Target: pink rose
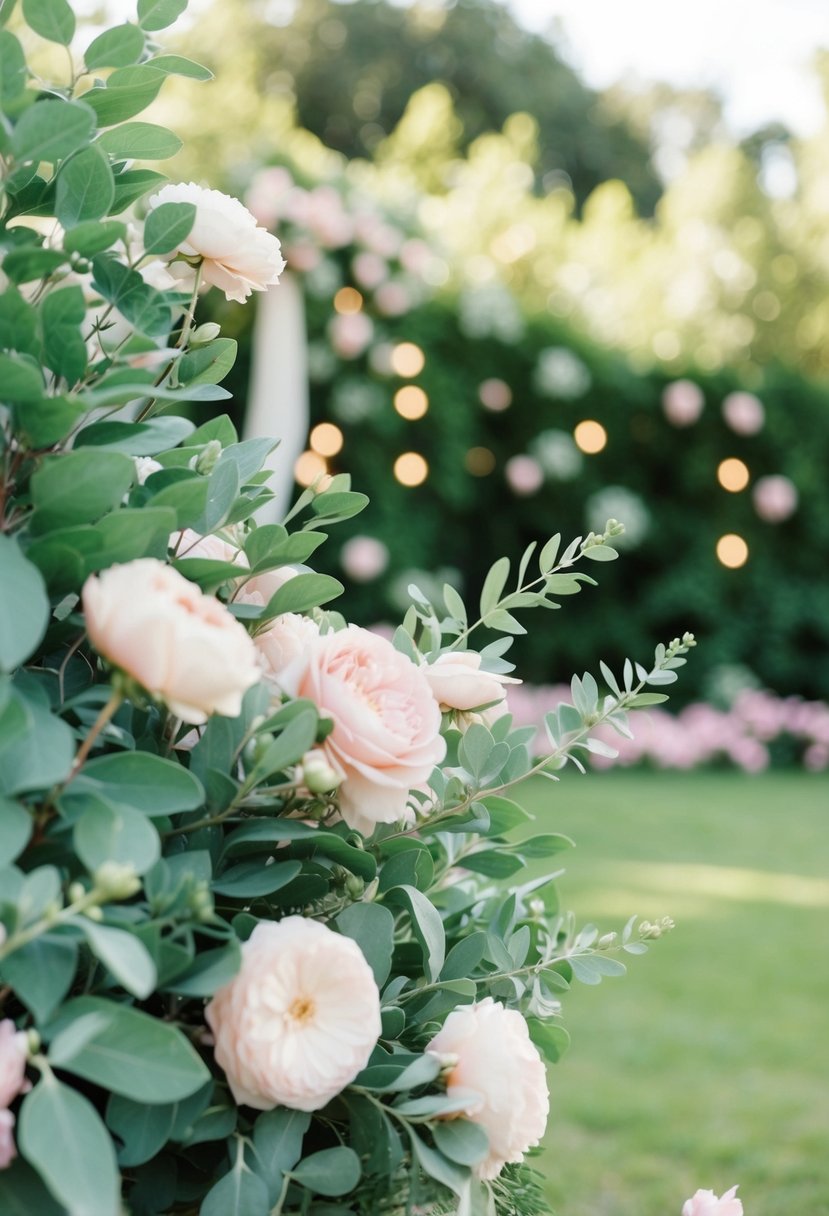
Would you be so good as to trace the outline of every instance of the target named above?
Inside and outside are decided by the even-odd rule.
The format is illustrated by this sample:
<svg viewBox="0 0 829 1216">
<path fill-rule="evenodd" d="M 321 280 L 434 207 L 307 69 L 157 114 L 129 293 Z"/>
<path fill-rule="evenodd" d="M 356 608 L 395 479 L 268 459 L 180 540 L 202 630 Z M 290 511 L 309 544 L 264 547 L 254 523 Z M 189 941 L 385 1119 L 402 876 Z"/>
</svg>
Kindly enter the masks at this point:
<svg viewBox="0 0 829 1216">
<path fill-rule="evenodd" d="M 279 680 L 304 655 L 319 636 L 319 627 L 313 620 L 300 614 L 287 613 L 274 618 L 267 629 L 254 636 L 254 643 L 263 661 L 265 669 L 265 678 L 282 685 L 288 692 L 292 691 L 293 683 L 289 678 L 287 687 Z"/>
<path fill-rule="evenodd" d="M 236 1102 L 266 1111 L 280 1105 L 303 1111 L 319 1110 L 344 1089 L 365 1066 L 381 1032 L 379 993 L 370 967 L 356 943 L 319 923 L 300 916 L 289 916 L 278 922 L 260 922 L 242 948 L 242 967 L 233 980 L 218 991 L 204 1012 L 215 1039 L 215 1060 L 225 1072 Z"/>
<path fill-rule="evenodd" d="M 17 1155 L 16 1147 L 13 1135 L 13 1130 L 15 1123 L 14 1115 L 6 1109 L 0 1109 L 0 1170 L 7 1168 Z"/>
<path fill-rule="evenodd" d="M 187 238 L 170 256 L 181 254 L 187 257 L 202 259 L 202 281 L 223 290 L 228 300 L 244 302 L 253 291 L 261 291 L 276 283 L 285 265 L 277 238 L 257 224 L 255 217 L 237 200 L 219 191 L 204 188 L 194 183 L 167 184 L 149 200 L 150 210 L 169 202 L 193 203 L 196 207 L 195 222 Z"/>
<path fill-rule="evenodd" d="M 81 593 L 88 634 L 95 649 L 116 667 L 123 670 L 185 722 L 198 726 L 215 712 L 232 718 L 240 714 L 243 694 L 262 678 L 256 647 L 245 629 L 216 598 L 203 594 L 197 586 L 161 562 L 148 558 L 114 566 L 88 578 Z"/>
<path fill-rule="evenodd" d="M 0 1024 L 0 1108 L 8 1107 L 25 1085 L 25 1070 L 28 1053 L 27 1036 L 22 1032 L 18 1032 L 13 1021 L 5 1018 Z"/>
<path fill-rule="evenodd" d="M 331 765 L 343 778 L 339 793 L 340 812 L 349 826 L 369 836 L 378 823 L 396 822 L 405 817 L 410 791 L 426 781 L 435 765 L 445 757 L 445 744 L 440 734 L 441 713 L 423 671 L 386 640 L 362 628 L 350 626 L 344 630 L 320 637 L 310 650 L 308 660 L 297 681 L 297 696 L 310 698 L 323 714 L 334 719 L 335 727 L 322 746 Z"/>
<path fill-rule="evenodd" d="M 171 534 L 169 541 L 169 548 L 174 558 L 200 558 L 237 565 L 244 569 L 249 569 L 249 564 L 245 555 L 239 546 L 233 544 L 216 534 L 202 535 L 191 529 L 185 530 Z"/>
<path fill-rule="evenodd" d="M 451 651 L 440 655 L 435 661 L 422 667 L 434 695 L 444 710 L 470 711 L 504 701 L 506 694 L 503 684 L 520 684 L 520 679 L 481 670 L 482 657 L 479 653 L 472 651 Z"/>
<path fill-rule="evenodd" d="M 735 1197 L 738 1187 L 733 1186 L 719 1198 L 710 1190 L 698 1190 L 683 1206 L 681 1216 L 743 1216 L 743 1206 L 741 1201 Z"/>
<path fill-rule="evenodd" d="M 447 1094 L 451 1097 L 469 1095 L 466 1116 L 483 1127 L 489 1140 L 489 1154 L 474 1170 L 482 1179 L 495 1179 L 507 1162 L 521 1162 L 527 1150 L 539 1142 L 545 1131 L 549 1108 L 549 1094 L 544 1063 L 530 1038 L 526 1022 L 520 1013 L 487 998 L 478 1003 L 458 1007 L 449 1014 L 442 1029 L 429 1044 L 427 1051 L 458 1058 L 447 1078 Z"/>
</svg>

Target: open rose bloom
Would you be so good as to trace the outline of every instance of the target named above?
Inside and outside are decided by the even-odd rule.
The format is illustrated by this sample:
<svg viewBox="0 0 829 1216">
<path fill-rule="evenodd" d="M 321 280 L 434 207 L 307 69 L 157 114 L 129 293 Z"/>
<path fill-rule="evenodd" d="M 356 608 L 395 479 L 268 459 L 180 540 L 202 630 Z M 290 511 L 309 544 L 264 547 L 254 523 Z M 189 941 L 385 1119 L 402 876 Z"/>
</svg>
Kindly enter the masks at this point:
<svg viewBox="0 0 829 1216">
<path fill-rule="evenodd" d="M 441 713 L 424 672 L 385 639 L 354 625 L 321 637 L 312 644 L 297 683 L 297 695 L 312 700 L 322 715 L 333 719 L 334 728 L 321 746 L 330 764 L 342 778 L 339 794 L 340 813 L 349 826 L 369 836 L 378 823 L 394 823 L 406 817 L 410 792 L 427 781 L 433 769 L 445 756 L 445 743 L 440 733 Z"/>
<path fill-rule="evenodd" d="M 379 994 L 372 971 L 357 945 L 319 922 L 290 915 L 279 922 L 260 922 L 244 945 L 242 967 L 232 981 L 219 990 L 206 1008 L 206 1019 L 214 1034 L 216 1061 L 225 1072 L 236 1102 L 266 1111 L 280 1105 L 303 1111 L 319 1110 L 344 1089 L 365 1066 L 381 1032 Z"/>
<path fill-rule="evenodd" d="M 681 1216 L 743 1216 L 743 1204 L 736 1196 L 737 1186 L 735 1185 L 718 1198 L 711 1190 L 698 1190 L 683 1206 Z"/>
<path fill-rule="evenodd" d="M 253 291 L 262 291 L 277 283 L 285 264 L 278 239 L 257 224 L 255 217 L 237 200 L 219 191 L 202 187 L 194 183 L 167 184 L 149 200 L 151 209 L 166 203 L 193 203 L 196 207 L 195 221 L 187 239 L 173 252 L 191 258 L 202 258 L 202 281 L 222 290 L 228 300 L 244 302 Z"/>
<path fill-rule="evenodd" d="M 240 714 L 244 693 L 261 679 L 262 673 L 256 649 L 246 630 L 216 598 L 202 593 L 197 586 L 163 563 L 147 558 L 112 567 L 88 578 L 81 592 L 88 633 L 94 648 L 115 666 L 125 672 L 185 722 L 199 726 L 213 713 L 234 717 Z"/>
</svg>

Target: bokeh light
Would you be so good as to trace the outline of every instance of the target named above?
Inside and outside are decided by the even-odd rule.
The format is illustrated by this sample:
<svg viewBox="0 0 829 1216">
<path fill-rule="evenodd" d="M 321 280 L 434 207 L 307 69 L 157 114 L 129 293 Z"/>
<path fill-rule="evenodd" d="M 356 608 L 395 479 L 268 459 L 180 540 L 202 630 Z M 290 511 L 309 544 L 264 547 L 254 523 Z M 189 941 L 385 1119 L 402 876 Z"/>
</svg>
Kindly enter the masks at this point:
<svg viewBox="0 0 829 1216">
<path fill-rule="evenodd" d="M 423 389 L 415 385 L 407 385 L 400 388 L 394 396 L 394 408 L 400 416 L 407 420 L 413 421 L 419 419 L 425 415 L 429 407 L 428 397 Z"/>
<path fill-rule="evenodd" d="M 748 484 L 750 476 L 748 467 L 742 460 L 735 458 L 727 458 L 720 462 L 717 472 L 717 476 L 719 483 L 725 490 L 734 493 L 744 490 Z"/>
<path fill-rule="evenodd" d="M 311 431 L 309 441 L 311 449 L 322 457 L 330 457 L 335 455 L 342 449 L 344 440 L 343 433 L 335 424 L 324 422 L 315 426 Z"/>
<path fill-rule="evenodd" d="M 425 357 L 423 352 L 416 344 L 409 342 L 403 342 L 394 347 L 391 356 L 391 367 L 397 376 L 409 378 L 419 375 L 425 365 Z"/>
<path fill-rule="evenodd" d="M 407 452 L 400 455 L 395 461 L 393 469 L 395 479 L 402 485 L 408 487 L 417 487 L 426 480 L 429 471 L 428 464 L 421 454 L 414 452 Z"/>
<path fill-rule="evenodd" d="M 363 298 L 360 292 L 353 287 L 347 286 L 339 289 L 334 297 L 333 304 L 335 311 L 341 315 L 352 315 L 361 311 L 363 304 Z"/>
<path fill-rule="evenodd" d="M 743 566 L 748 561 L 749 550 L 746 542 L 740 535 L 729 533 L 719 538 L 716 545 L 716 552 L 717 558 L 722 565 L 730 569 L 737 569 Z"/>
<path fill-rule="evenodd" d="M 602 451 L 607 443 L 607 432 L 601 424 L 593 420 L 584 420 L 575 427 L 573 434 L 574 440 L 581 451 L 589 455 L 596 454 Z"/>
<path fill-rule="evenodd" d="M 496 459 L 494 453 L 486 447 L 477 446 L 469 449 L 466 453 L 464 461 L 467 471 L 474 476 L 482 477 L 490 474 L 495 469 Z"/>
<path fill-rule="evenodd" d="M 325 459 L 319 454 L 311 450 L 306 450 L 297 459 L 294 465 L 294 477 L 298 484 L 304 487 L 312 485 L 319 477 L 327 472 L 327 465 Z"/>
</svg>

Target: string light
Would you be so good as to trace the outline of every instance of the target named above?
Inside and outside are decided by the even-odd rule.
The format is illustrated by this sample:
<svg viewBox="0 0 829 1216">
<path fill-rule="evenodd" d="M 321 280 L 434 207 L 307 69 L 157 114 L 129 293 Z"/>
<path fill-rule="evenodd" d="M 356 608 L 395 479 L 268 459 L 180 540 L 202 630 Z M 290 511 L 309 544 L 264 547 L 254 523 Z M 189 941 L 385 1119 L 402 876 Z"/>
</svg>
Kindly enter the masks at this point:
<svg viewBox="0 0 829 1216">
<path fill-rule="evenodd" d="M 477 446 L 468 450 L 464 461 L 467 471 L 474 476 L 483 477 L 491 473 L 495 469 L 496 459 L 493 452 L 489 448 Z"/>
<path fill-rule="evenodd" d="M 408 487 L 417 487 L 426 480 L 429 470 L 427 462 L 424 457 L 415 452 L 407 452 L 402 454 L 396 459 L 393 469 L 395 479 L 402 485 Z"/>
<path fill-rule="evenodd" d="M 719 538 L 716 547 L 716 555 L 721 564 L 730 569 L 737 569 L 743 566 L 748 559 L 749 551 L 746 541 L 740 536 L 736 534 L 726 534 Z"/>
<path fill-rule="evenodd" d="M 592 420 L 584 420 L 576 426 L 573 433 L 576 444 L 585 454 L 596 454 L 602 451 L 607 443 L 607 432 L 601 424 Z"/>
<path fill-rule="evenodd" d="M 736 458 L 727 458 L 718 465 L 717 477 L 720 484 L 725 490 L 734 493 L 744 490 L 748 484 L 750 475 L 748 467 L 743 461 Z"/>
<path fill-rule="evenodd" d="M 341 315 L 352 315 L 360 312 L 363 306 L 363 298 L 360 292 L 353 287 L 347 286 L 338 290 L 334 297 L 333 304 L 335 311 Z"/>
<path fill-rule="evenodd" d="M 401 377 L 410 378 L 418 376 L 425 366 L 425 357 L 423 352 L 416 344 L 409 342 L 403 342 L 394 347 L 391 356 L 391 366 L 395 374 Z"/>
<path fill-rule="evenodd" d="M 323 457 L 331 457 L 335 455 L 342 449 L 344 440 L 342 431 L 335 424 L 324 422 L 315 426 L 310 433 L 310 446 L 313 451 Z"/>
<path fill-rule="evenodd" d="M 327 467 L 325 459 L 316 452 L 307 449 L 297 459 L 294 465 L 294 477 L 298 484 L 304 487 L 310 486 L 321 476 L 327 473 Z"/>
<path fill-rule="evenodd" d="M 398 414 L 405 419 L 411 421 L 419 419 L 425 415 L 429 407 L 429 401 L 427 395 L 423 389 L 415 385 L 407 385 L 400 388 L 394 396 L 394 407 Z"/>
</svg>

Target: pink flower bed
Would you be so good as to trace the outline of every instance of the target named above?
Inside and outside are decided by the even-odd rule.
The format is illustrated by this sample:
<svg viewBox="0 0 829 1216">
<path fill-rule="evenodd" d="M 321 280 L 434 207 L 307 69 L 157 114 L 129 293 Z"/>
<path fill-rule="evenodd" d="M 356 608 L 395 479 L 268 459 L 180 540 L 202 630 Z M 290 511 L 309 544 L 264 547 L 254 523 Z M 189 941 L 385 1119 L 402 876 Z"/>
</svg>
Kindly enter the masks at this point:
<svg viewBox="0 0 829 1216">
<path fill-rule="evenodd" d="M 809 702 L 795 696 L 781 697 L 763 690 L 746 690 L 739 694 L 729 710 L 721 710 L 702 702 L 690 705 L 675 715 L 658 708 L 630 712 L 629 718 L 634 740 L 625 739 L 608 727 L 598 727 L 594 734 L 620 752 L 616 760 L 592 755 L 589 760 L 596 769 L 647 763 L 659 768 L 688 770 L 714 762 L 728 762 L 747 772 L 762 772 L 771 764 L 770 744 L 785 736 L 798 742 L 802 766 L 813 772 L 829 769 L 829 705 L 822 702 Z M 541 744 L 544 716 L 561 701 L 570 701 L 569 687 L 519 685 L 509 691 L 509 706 L 517 725 L 537 725 Z"/>
</svg>

